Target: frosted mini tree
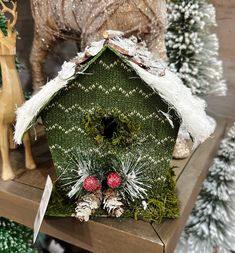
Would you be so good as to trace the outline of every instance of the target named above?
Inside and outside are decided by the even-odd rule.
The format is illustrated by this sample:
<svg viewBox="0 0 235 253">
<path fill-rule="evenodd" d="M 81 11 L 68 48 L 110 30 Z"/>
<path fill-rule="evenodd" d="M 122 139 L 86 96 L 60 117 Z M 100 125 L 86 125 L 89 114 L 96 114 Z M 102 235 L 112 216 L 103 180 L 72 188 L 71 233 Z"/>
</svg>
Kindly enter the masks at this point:
<svg viewBox="0 0 235 253">
<path fill-rule="evenodd" d="M 213 253 L 216 248 L 216 253 L 230 253 L 232 249 L 235 252 L 235 171 L 235 123 L 228 133 L 228 137 L 221 142 L 217 157 L 214 160 L 214 162 L 209 171 L 208 177 L 204 182 L 202 189 L 197 200 L 195 208 L 193 210 L 179 244 L 175 253 Z"/>
<path fill-rule="evenodd" d="M 223 72 L 222 67 L 222 63 L 218 59 L 218 40 L 216 35 L 211 33 L 209 29 L 214 26 L 216 26 L 215 11 L 214 7 L 205 0 L 173 0 L 168 3 L 168 31 L 166 37 L 166 43 L 170 69 L 178 74 L 186 86 L 190 87 L 193 93 L 199 95 L 206 95 L 210 94 L 221 95 L 225 95 L 226 91 L 226 84 L 222 76 Z"/>
<path fill-rule="evenodd" d="M 29 229 L 23 226 L 6 219 L 2 217 L 0 217 L 0 252 L 3 253 L 35 253 L 39 252 L 31 247 L 33 235 L 32 230 Z"/>
</svg>

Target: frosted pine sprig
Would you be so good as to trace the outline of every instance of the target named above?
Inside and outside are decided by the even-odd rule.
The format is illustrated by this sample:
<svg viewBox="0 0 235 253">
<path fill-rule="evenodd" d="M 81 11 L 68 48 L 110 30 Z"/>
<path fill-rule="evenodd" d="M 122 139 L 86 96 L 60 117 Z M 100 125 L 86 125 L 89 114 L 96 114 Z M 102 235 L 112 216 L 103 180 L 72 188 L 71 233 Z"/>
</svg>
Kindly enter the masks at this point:
<svg viewBox="0 0 235 253">
<path fill-rule="evenodd" d="M 96 160 L 97 159 L 94 159 L 95 154 L 86 152 L 79 149 L 78 149 L 69 153 L 67 159 L 65 159 L 66 164 L 64 170 L 60 176 L 61 184 L 62 188 L 66 189 L 68 197 L 73 198 L 71 197 L 78 196 L 79 196 L 83 188 L 83 183 L 86 178 L 91 175 L 96 174 L 97 167 Z"/>
<path fill-rule="evenodd" d="M 142 158 L 141 156 L 137 157 L 131 154 L 127 154 L 123 156 L 118 158 L 118 160 L 113 164 L 116 164 L 116 170 L 122 175 L 123 179 L 123 183 L 121 188 L 120 189 L 120 193 L 125 200 L 131 199 L 132 201 L 136 199 L 143 199 L 146 197 L 148 188 L 148 178 L 145 173 L 150 165 L 147 161 Z"/>
</svg>

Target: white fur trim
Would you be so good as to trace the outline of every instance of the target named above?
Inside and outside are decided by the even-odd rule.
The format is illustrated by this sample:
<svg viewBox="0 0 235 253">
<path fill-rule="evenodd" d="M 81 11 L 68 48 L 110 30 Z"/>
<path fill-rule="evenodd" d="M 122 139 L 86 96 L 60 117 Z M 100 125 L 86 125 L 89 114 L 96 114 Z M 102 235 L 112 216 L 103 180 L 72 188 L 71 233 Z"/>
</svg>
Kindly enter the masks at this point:
<svg viewBox="0 0 235 253">
<path fill-rule="evenodd" d="M 193 96 L 189 88 L 187 88 L 177 76 L 177 75 L 171 72 L 167 68 L 165 71 L 165 75 L 163 76 L 154 75 L 150 73 L 143 69 L 133 62 L 129 61 L 131 65 L 135 70 L 143 81 L 144 81 L 154 90 L 171 106 L 175 109 L 181 119 L 183 124 L 192 137 L 194 141 L 194 147 L 206 140 L 214 131 L 215 125 L 213 121 L 207 115 L 205 111 L 206 104 L 205 101 L 195 96 Z"/>
<path fill-rule="evenodd" d="M 15 130 L 14 139 L 16 143 L 21 144 L 22 142 L 22 138 L 25 132 L 29 129 L 31 125 L 34 121 L 38 114 L 47 104 L 54 96 L 58 91 L 66 86 L 69 79 L 74 75 L 75 71 L 75 64 L 70 62 L 66 62 L 62 65 L 62 69 L 59 73 L 57 77 L 47 83 L 38 93 L 33 96 L 30 100 L 26 101 L 22 107 L 18 108 L 16 113 L 17 115 Z"/>
<path fill-rule="evenodd" d="M 129 60 L 130 64 L 135 70 L 143 81 L 144 81 L 155 91 L 171 106 L 176 110 L 186 129 L 192 137 L 194 141 L 194 147 L 206 140 L 213 132 L 216 125 L 210 120 L 205 111 L 206 103 L 197 97 L 192 95 L 190 89 L 183 85 L 182 81 L 177 76 L 177 75 L 169 71 L 160 60 L 156 60 L 144 45 L 137 45 L 134 38 L 128 39 L 118 37 L 110 38 L 111 46 L 113 44 L 124 49 L 129 52 L 128 54 L 133 57 L 134 60 L 139 61 L 146 67 L 148 68 L 148 72 L 135 63 Z M 57 93 L 61 89 L 66 86 L 67 82 L 75 73 L 75 64 L 71 62 L 65 62 L 57 77 L 45 85 L 39 93 L 38 93 L 17 110 L 17 120 L 14 140 L 18 143 L 21 143 L 23 135 L 34 121 L 38 114 Z M 80 54 L 76 57 L 84 58 L 85 54 L 94 56 L 99 53 L 103 46 L 105 41 L 102 40 L 97 42 L 93 42 L 90 47 L 86 48 L 85 53 Z"/>
<path fill-rule="evenodd" d="M 86 47 L 85 52 L 87 54 L 93 56 L 97 55 L 102 49 L 104 45 L 105 41 L 106 40 L 100 40 L 102 41 L 92 42 L 91 45 Z"/>
</svg>

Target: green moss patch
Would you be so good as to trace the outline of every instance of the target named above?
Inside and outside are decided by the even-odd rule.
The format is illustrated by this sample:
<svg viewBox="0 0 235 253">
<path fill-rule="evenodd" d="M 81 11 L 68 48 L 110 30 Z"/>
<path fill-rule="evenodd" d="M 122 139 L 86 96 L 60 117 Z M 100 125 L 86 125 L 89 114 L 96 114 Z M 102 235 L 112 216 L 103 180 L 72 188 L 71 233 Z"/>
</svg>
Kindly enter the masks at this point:
<svg viewBox="0 0 235 253">
<path fill-rule="evenodd" d="M 170 169 L 167 177 L 165 186 L 162 193 L 157 196 L 153 197 L 153 196 L 149 197 L 147 201 L 147 207 L 144 211 L 142 203 L 138 202 L 133 202 L 129 207 L 125 207 L 125 211 L 122 217 L 133 218 L 137 220 L 143 220 L 149 222 L 161 223 L 163 219 L 168 218 L 178 218 L 180 214 L 179 205 L 177 198 L 176 191 L 176 186 L 175 175 L 173 169 Z M 63 217 L 72 216 L 75 210 L 76 204 L 74 199 L 69 199 L 61 189 L 59 185 L 55 185 L 53 191 L 50 203 L 49 204 L 46 215 L 51 216 Z M 99 209 L 101 210 L 97 210 L 94 216 L 97 217 L 109 217 L 106 211 Z"/>
<path fill-rule="evenodd" d="M 164 218 L 178 218 L 180 214 L 179 205 L 176 193 L 176 186 L 175 175 L 173 169 L 170 169 L 168 174 L 167 177 L 165 186 L 163 189 L 162 193 L 156 196 L 150 196 L 146 202 L 147 206 L 146 210 L 141 207 L 141 203 L 133 203 L 133 204 L 124 214 L 125 217 L 130 217 L 130 216 L 137 220 L 141 219 L 142 220 L 149 221 L 157 223 L 161 223 Z"/>
<path fill-rule="evenodd" d="M 58 184 L 55 184 L 53 188 L 52 194 L 50 200 L 46 213 L 46 215 L 51 216 L 65 217 L 70 216 L 74 213 L 76 204 L 75 201 L 71 201 L 68 197 L 67 198 L 64 192 L 63 192 Z"/>
<path fill-rule="evenodd" d="M 110 111 L 99 107 L 93 112 L 86 112 L 84 119 L 84 125 L 85 131 L 89 134 L 93 136 L 97 144 L 110 144 L 114 146 L 121 145 L 130 145 L 135 141 L 140 129 L 139 125 L 128 117 L 116 111 Z"/>
</svg>

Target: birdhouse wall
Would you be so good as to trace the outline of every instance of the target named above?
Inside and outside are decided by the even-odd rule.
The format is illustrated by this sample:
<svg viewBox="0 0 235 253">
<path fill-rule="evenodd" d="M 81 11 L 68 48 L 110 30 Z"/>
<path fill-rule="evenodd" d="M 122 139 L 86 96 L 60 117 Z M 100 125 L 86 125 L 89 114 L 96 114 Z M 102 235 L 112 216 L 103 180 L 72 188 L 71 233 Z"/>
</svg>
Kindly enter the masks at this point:
<svg viewBox="0 0 235 253">
<path fill-rule="evenodd" d="M 174 111 L 170 109 L 163 99 L 145 84 L 128 64 L 114 52 L 111 49 L 107 48 L 87 64 L 86 69 L 82 74 L 77 75 L 76 79 L 71 81 L 66 88 L 62 90 L 54 97 L 41 114 L 48 138 L 49 145 L 58 174 L 62 173 L 65 167 L 66 161 L 73 150 L 78 148 L 91 152 L 97 148 L 104 153 L 110 153 L 113 155 L 119 155 L 129 152 L 135 155 L 136 157 L 141 156 L 148 160 L 149 164 L 149 169 L 146 173 L 151 179 L 151 186 L 150 195 L 154 195 L 162 190 L 164 186 L 166 177 L 169 172 L 170 163 L 179 127 L 179 120 Z M 124 123 L 124 128 L 127 128 L 125 134 L 130 135 L 123 138 L 119 136 L 119 122 L 111 129 L 114 133 L 104 133 L 104 125 L 116 120 Z M 162 113 L 167 113 L 172 120 L 173 127 Z M 95 125 L 102 133 L 98 134 L 94 130 Z M 100 130 L 99 125 L 103 125 Z"/>
</svg>

